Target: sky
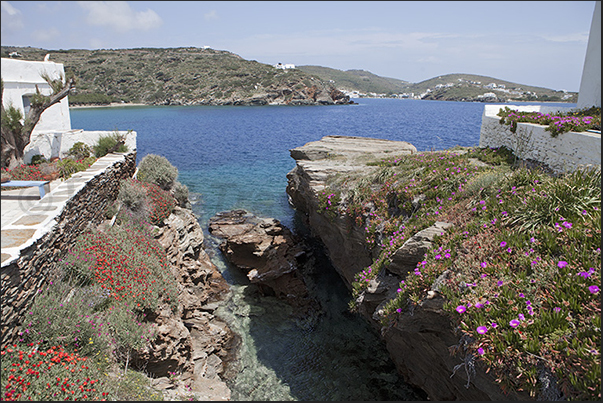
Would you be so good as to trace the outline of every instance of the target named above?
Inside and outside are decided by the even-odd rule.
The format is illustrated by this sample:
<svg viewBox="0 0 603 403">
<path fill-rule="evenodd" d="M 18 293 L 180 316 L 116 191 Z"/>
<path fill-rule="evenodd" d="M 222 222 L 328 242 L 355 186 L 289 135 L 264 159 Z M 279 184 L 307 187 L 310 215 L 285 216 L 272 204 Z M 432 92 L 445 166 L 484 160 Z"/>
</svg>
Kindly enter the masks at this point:
<svg viewBox="0 0 603 403">
<path fill-rule="evenodd" d="M 578 92 L 582 74 L 595 1 L 230 1 L 1 1 L 1 45 L 6 46 L 30 46 L 49 50 L 203 47 L 229 51 L 247 59 L 269 64 L 317 65 L 341 70 L 360 69 L 384 77 L 390 77 L 415 83 L 445 74 L 460 73 L 482 75 L 525 85 Z"/>
</svg>

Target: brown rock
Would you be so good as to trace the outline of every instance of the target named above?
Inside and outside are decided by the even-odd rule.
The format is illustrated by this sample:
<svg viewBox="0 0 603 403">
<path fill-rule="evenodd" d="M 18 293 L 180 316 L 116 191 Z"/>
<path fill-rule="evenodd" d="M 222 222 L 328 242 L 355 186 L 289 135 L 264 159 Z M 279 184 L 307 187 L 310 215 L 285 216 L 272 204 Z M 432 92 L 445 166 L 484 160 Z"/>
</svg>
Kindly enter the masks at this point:
<svg viewBox="0 0 603 403">
<path fill-rule="evenodd" d="M 276 219 L 270 218 L 263 219 L 255 216 L 243 210 L 234 210 L 221 213 L 210 219 L 209 230 L 211 234 L 223 239 L 220 248 L 227 260 L 245 272 L 251 283 L 257 284 L 260 291 L 266 295 L 273 295 L 289 302 L 294 306 L 308 308 L 318 303 L 309 297 L 308 290 L 299 269 L 304 262 L 309 259 L 309 254 L 302 242 Z"/>
</svg>

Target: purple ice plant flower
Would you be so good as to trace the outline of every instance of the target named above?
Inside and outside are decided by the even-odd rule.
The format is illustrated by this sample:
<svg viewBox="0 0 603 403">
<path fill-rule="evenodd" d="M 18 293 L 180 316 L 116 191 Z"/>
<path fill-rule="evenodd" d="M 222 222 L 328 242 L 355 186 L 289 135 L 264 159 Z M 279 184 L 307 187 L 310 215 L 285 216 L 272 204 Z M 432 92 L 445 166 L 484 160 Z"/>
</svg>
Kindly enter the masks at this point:
<svg viewBox="0 0 603 403">
<path fill-rule="evenodd" d="M 569 264 L 565 261 L 559 261 L 558 263 L 558 267 L 561 268 L 563 268 L 567 266 Z"/>
<path fill-rule="evenodd" d="M 600 289 L 598 286 L 594 285 L 590 286 L 589 287 L 589 291 L 593 294 L 599 293 Z"/>
<path fill-rule="evenodd" d="M 520 322 L 516 319 L 514 319 L 510 321 L 509 324 L 511 327 L 515 328 L 520 325 Z"/>
<path fill-rule="evenodd" d="M 461 314 L 465 312 L 466 311 L 466 307 L 463 305 L 459 305 L 458 307 L 457 305 L 456 311 Z"/>
<path fill-rule="evenodd" d="M 483 355 L 485 353 L 483 347 L 482 349 L 481 347 L 477 349 L 477 351 L 479 355 Z"/>
<path fill-rule="evenodd" d="M 482 334 L 481 335 L 485 334 L 488 330 L 486 326 L 479 326 L 477 329 L 478 334 Z"/>
</svg>

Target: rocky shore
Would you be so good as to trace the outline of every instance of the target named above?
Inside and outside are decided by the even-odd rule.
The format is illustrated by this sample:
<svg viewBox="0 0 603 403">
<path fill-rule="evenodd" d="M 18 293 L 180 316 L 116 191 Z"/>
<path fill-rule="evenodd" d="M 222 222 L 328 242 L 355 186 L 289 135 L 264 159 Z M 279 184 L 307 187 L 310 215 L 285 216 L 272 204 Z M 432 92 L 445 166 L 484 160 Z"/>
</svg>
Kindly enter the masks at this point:
<svg viewBox="0 0 603 403">
<path fill-rule="evenodd" d="M 234 210 L 227 212 L 219 213 L 214 217 L 210 219 L 209 232 L 214 236 L 223 240 L 219 247 L 227 260 L 245 273 L 250 282 L 257 285 L 260 293 L 266 295 L 274 296 L 287 302 L 295 308 L 297 314 L 302 315 L 319 309 L 318 302 L 309 296 L 308 289 L 300 270 L 303 266 L 312 262 L 311 253 L 300 238 L 296 236 L 287 228 L 274 218 L 260 218 L 244 210 Z"/>
<path fill-rule="evenodd" d="M 155 313 L 153 320 L 156 324 L 157 336 L 145 350 L 136 352 L 132 365 L 142 367 L 154 377 L 149 381 L 155 389 L 162 391 L 165 400 L 179 400 L 192 399 L 204 401 L 223 401 L 230 400 L 230 390 L 222 378 L 226 361 L 230 358 L 231 346 L 235 341 L 235 336 L 224 321 L 215 316 L 214 312 L 228 295 L 230 288 L 203 248 L 204 237 L 203 232 L 191 210 L 176 207 L 163 226 L 158 229 L 155 237 L 165 249 L 173 272 L 179 283 L 179 308 L 175 314 L 167 307 Z"/>
<path fill-rule="evenodd" d="M 450 353 L 453 348 L 462 349 L 464 341 L 456 334 L 447 315 L 443 309 L 444 299 L 438 292 L 430 292 L 427 298 L 419 302 L 413 311 L 402 315 L 394 325 L 384 328 L 380 321 L 380 311 L 395 294 L 401 280 L 414 269 L 431 245 L 433 237 L 445 231 L 452 224 L 444 222 L 436 222 L 433 226 L 416 233 L 395 252 L 386 270 L 381 270 L 357 299 L 358 311 L 380 334 L 400 374 L 412 385 L 424 391 L 430 400 L 521 400 L 525 398 L 512 393 L 505 395 L 491 376 L 470 362 L 466 362 Z M 313 235 L 324 244 L 333 265 L 351 290 L 355 274 L 369 266 L 379 255 L 380 247 L 367 244 L 364 232 L 364 225 L 358 225 L 343 213 L 329 214 L 322 203 L 329 195 L 324 191 L 335 178 L 353 174 L 367 178 L 378 174 L 380 167 L 366 163 L 416 153 L 416 148 L 409 143 L 358 137 L 327 136 L 322 139 L 291 150 L 290 154 L 296 161 L 296 167 L 287 175 L 288 181 L 287 192 L 293 205 L 303 216 Z M 422 195 L 412 202 L 418 206 Z"/>
</svg>

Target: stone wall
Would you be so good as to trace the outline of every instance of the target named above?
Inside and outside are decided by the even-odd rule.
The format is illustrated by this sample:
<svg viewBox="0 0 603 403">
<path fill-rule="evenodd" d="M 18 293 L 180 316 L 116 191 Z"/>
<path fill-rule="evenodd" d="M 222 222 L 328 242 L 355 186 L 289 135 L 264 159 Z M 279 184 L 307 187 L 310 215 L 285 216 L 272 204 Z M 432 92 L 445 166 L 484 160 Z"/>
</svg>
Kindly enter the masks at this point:
<svg viewBox="0 0 603 403">
<path fill-rule="evenodd" d="M 1 296 L 2 316 L 1 331 L 3 347 L 15 340 L 21 319 L 34 300 L 36 293 L 52 280 L 61 259 L 72 246 L 79 234 L 91 225 L 98 225 L 103 221 L 106 208 L 117 197 L 121 179 L 133 177 L 136 166 L 136 151 L 125 154 L 111 154 L 100 159 L 86 171 L 67 180 L 28 211 L 21 220 L 24 226 L 14 225 L 2 231 L 4 256 L 5 234 L 9 239 L 13 234 L 16 240 L 20 231 L 26 235 L 31 234 L 20 247 L 18 257 L 3 261 L 1 272 Z M 46 223 L 44 227 L 27 229 L 27 225 L 37 220 Z"/>
<path fill-rule="evenodd" d="M 511 133 L 510 126 L 499 124 L 500 118 L 497 114 L 504 106 L 524 112 L 534 112 L 538 111 L 542 113 L 567 112 L 572 108 L 551 107 L 536 105 L 517 106 L 513 105 L 485 105 L 482 119 L 479 146 L 494 148 L 505 146 L 513 151 L 520 159 L 534 160 L 545 164 L 556 172 L 565 172 L 572 171 L 581 166 L 601 165 L 601 133 L 583 132 L 569 132 L 560 134 L 556 137 L 552 137 L 550 132 L 545 130 L 546 126 L 527 123 L 518 123 L 516 133 Z"/>
</svg>

